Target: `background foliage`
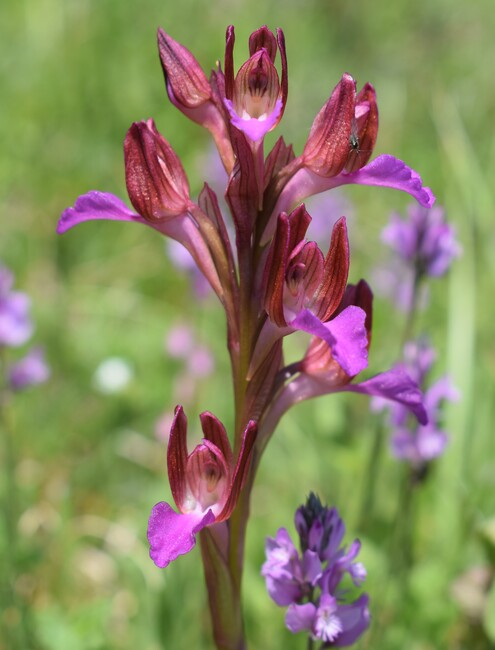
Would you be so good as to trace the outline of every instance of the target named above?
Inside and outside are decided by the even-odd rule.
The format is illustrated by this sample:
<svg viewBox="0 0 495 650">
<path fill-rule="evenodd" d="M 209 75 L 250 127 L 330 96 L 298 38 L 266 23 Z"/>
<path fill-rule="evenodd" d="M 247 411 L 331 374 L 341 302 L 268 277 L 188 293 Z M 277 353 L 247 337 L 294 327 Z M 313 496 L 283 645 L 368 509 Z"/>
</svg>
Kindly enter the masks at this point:
<svg viewBox="0 0 495 650">
<path fill-rule="evenodd" d="M 3 507 L 16 507 L 18 547 L 9 550 L 3 522 L 0 531 L 1 574 L 14 573 L 17 603 L 0 602 L 1 648 L 67 650 L 210 648 L 209 625 L 198 552 L 159 572 L 149 560 L 145 532 L 151 505 L 169 497 L 164 442 L 154 435 L 155 423 L 171 402 L 181 365 L 163 353 L 163 336 L 179 319 L 193 323 L 200 340 L 212 348 L 217 364 L 214 380 L 203 381 L 188 411 L 193 432 L 200 410 L 210 409 L 228 424 L 232 418 L 227 356 L 222 339 L 223 316 L 213 299 L 200 307 L 190 296 L 188 281 L 170 266 L 160 236 L 148 229 L 121 224 L 92 223 L 59 238 L 54 232 L 59 212 L 89 188 L 125 195 L 121 144 L 130 122 L 151 117 L 185 162 L 194 195 L 200 187 L 209 137 L 168 104 L 156 50 L 155 31 L 159 25 L 192 50 L 207 71 L 223 54 L 225 26 L 236 24 L 238 65 L 246 58 L 248 34 L 262 24 L 284 27 L 289 57 L 289 102 L 281 131 L 300 153 L 313 118 L 344 71 L 352 73 L 360 86 L 369 79 L 377 88 L 381 125 L 376 153 L 392 153 L 420 171 L 457 228 L 464 252 L 448 278 L 432 284 L 430 304 L 417 326 L 429 332 L 439 352 L 438 374 L 447 369 L 463 398 L 446 411 L 446 426 L 452 442 L 415 501 L 414 565 L 407 574 L 391 565 L 390 556 L 402 469 L 384 450 L 373 482 L 374 506 L 363 520 L 368 460 L 377 423 L 364 397 L 327 397 L 299 407 L 284 419 L 267 452 L 254 493 L 245 578 L 246 619 L 252 648 L 302 648 L 305 641 L 284 629 L 282 612 L 268 599 L 260 573 L 265 537 L 290 524 L 294 511 L 311 489 L 338 508 L 348 525 L 348 540 L 361 536 L 375 623 L 360 647 L 410 650 L 490 648 L 494 638 L 495 597 L 469 616 L 453 596 L 455 581 L 472 567 L 493 565 L 495 500 L 495 438 L 493 434 L 495 351 L 493 328 L 495 140 L 493 136 L 494 87 L 493 76 L 495 17 L 490 0 L 468 3 L 457 0 L 332 0 L 284 1 L 213 0 L 207 5 L 196 0 L 124 2 L 117 0 L 6 0 L 0 4 L 0 200 L 2 205 L 0 259 L 16 272 L 17 287 L 31 294 L 37 327 L 36 341 L 45 345 L 53 376 L 49 383 L 18 396 L 8 414 L 12 424 L 13 464 L 17 502 L 9 502 L 7 472 L 2 472 Z M 368 276 L 385 253 L 378 236 L 392 209 L 403 210 L 409 199 L 393 191 L 356 187 L 345 190 L 355 206 L 351 228 L 352 280 Z M 399 356 L 401 320 L 389 304 L 378 298 L 370 370 L 377 373 Z M 94 387 L 96 366 L 112 355 L 127 359 L 134 379 L 123 393 L 105 396 Z M 461 583 L 461 591 L 474 603 L 468 584 Z"/>
</svg>

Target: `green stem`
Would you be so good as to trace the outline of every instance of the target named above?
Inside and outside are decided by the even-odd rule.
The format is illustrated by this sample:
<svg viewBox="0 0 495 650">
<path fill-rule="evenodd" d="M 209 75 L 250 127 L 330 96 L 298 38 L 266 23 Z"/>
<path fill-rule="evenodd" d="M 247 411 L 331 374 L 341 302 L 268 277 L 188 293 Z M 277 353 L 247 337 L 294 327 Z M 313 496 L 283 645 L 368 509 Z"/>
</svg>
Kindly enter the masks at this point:
<svg viewBox="0 0 495 650">
<path fill-rule="evenodd" d="M 17 463 L 17 458 L 13 428 L 9 416 L 9 410 L 11 394 L 6 376 L 3 376 L 0 391 L 0 426 L 3 440 L 4 496 L 3 512 L 6 536 L 5 543 L 5 562 L 3 578 L 5 583 L 2 589 L 6 597 L 4 613 L 2 620 L 8 645 L 13 650 L 23 650 L 28 647 L 33 648 L 38 647 L 31 635 L 29 627 L 28 613 L 24 604 L 17 594 L 15 585 L 18 575 L 18 533 L 17 529 L 18 517 L 18 496 L 15 475 L 15 470 Z M 5 356 L 5 350 L 0 350 L 0 366 L 5 374 L 6 367 Z M 13 619 L 20 618 L 20 624 L 12 625 L 7 624 L 9 610 Z"/>
<path fill-rule="evenodd" d="M 391 570 L 398 573 L 402 578 L 406 576 L 412 564 L 413 556 L 414 520 L 414 499 L 415 487 L 409 466 L 403 476 L 395 523 L 394 533 L 392 538 L 391 561 Z"/>
<path fill-rule="evenodd" d="M 419 296 L 419 290 L 422 278 L 422 274 L 416 271 L 415 273 L 413 285 L 413 292 L 410 305 L 407 313 L 402 342 L 402 349 L 406 342 L 412 338 L 417 312 Z"/>
</svg>

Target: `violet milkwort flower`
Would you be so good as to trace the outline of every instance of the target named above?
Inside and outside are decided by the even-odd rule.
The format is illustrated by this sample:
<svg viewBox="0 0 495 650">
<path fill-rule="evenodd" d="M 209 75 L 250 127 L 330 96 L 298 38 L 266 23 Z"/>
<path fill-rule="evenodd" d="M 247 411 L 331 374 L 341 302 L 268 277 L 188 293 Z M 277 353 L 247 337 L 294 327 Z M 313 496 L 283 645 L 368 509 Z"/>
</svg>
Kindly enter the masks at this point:
<svg viewBox="0 0 495 650">
<path fill-rule="evenodd" d="M 427 301 L 427 287 L 420 286 L 424 278 L 440 277 L 448 271 L 453 260 L 461 254 L 462 250 L 457 240 L 454 227 L 446 222 L 444 209 L 439 205 L 429 209 L 422 206 L 412 204 L 407 207 L 407 219 L 396 213 L 391 214 L 389 223 L 382 232 L 381 239 L 396 253 L 389 269 L 380 268 L 377 272 L 378 281 L 384 294 L 392 299 L 399 309 L 406 312 Z"/>
<path fill-rule="evenodd" d="M 422 425 L 412 422 L 406 409 L 398 403 L 390 404 L 385 403 L 381 400 L 375 400 L 372 405 L 374 410 L 385 408 L 389 411 L 389 425 L 392 430 L 390 444 L 393 455 L 397 458 L 410 463 L 413 468 L 421 473 L 428 463 L 438 456 L 442 455 L 448 443 L 448 433 L 442 430 L 440 425 L 441 415 L 441 402 L 446 401 L 456 401 L 459 397 L 458 392 L 453 386 L 448 376 L 443 376 L 426 389 L 427 378 L 434 363 L 436 355 L 434 350 L 424 339 L 416 342 L 407 342 L 404 348 L 404 362 L 398 366 L 403 367 L 414 377 L 418 384 L 424 389 L 424 405 L 428 418 L 428 422 Z"/>
<path fill-rule="evenodd" d="M 345 534 L 345 526 L 336 509 L 323 506 L 317 496 L 310 494 L 306 504 L 296 510 L 295 523 L 300 540 L 302 555 L 299 554 L 286 529 L 280 528 L 275 538 L 266 538 L 266 561 L 262 568 L 269 594 L 278 605 L 287 606 L 286 625 L 292 633 L 306 631 L 312 639 L 322 641 L 324 647 L 341 647 L 351 645 L 362 635 L 369 625 L 368 595 L 364 594 L 353 602 L 348 603 L 348 591 L 342 588 L 341 583 L 347 573 L 356 587 L 360 586 L 366 578 L 366 571 L 361 563 L 355 561 L 360 549 L 360 542 L 356 539 L 347 551 L 341 544 Z"/>
<path fill-rule="evenodd" d="M 444 209 L 440 206 L 436 206 L 430 209 L 413 204 L 407 207 L 407 219 L 403 219 L 398 213 L 391 214 L 390 222 L 382 232 L 382 240 L 389 245 L 404 263 L 415 269 L 418 276 L 427 275 L 431 277 L 439 277 L 446 273 L 454 259 L 460 255 L 461 247 L 457 241 L 454 227 L 446 222 Z"/>
<path fill-rule="evenodd" d="M 182 408 L 177 406 L 171 429 L 168 446 L 167 461 L 171 491 L 179 513 L 175 512 L 169 504 L 161 502 L 154 506 L 149 520 L 148 537 L 151 546 L 150 555 L 157 566 L 163 568 L 180 555 L 187 553 L 195 546 L 195 535 L 205 527 L 228 520 L 235 506 L 247 472 L 256 435 L 256 423 L 249 422 L 244 432 L 242 447 L 235 461 L 225 429 L 220 421 L 210 413 L 205 412 L 200 415 L 204 438 L 189 455 L 186 442 L 187 430 L 187 420 Z"/>
</svg>

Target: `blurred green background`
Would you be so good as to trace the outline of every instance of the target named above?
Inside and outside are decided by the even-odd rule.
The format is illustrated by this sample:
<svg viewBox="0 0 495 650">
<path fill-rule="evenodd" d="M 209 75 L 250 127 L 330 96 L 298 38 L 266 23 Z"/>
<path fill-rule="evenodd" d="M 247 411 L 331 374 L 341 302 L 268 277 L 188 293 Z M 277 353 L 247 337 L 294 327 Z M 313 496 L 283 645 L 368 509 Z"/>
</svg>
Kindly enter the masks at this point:
<svg viewBox="0 0 495 650">
<path fill-rule="evenodd" d="M 209 409 L 229 426 L 232 421 L 227 353 L 222 338 L 223 316 L 214 299 L 201 304 L 191 298 L 189 281 L 168 262 L 162 239 L 152 230 L 128 224 L 91 223 L 58 238 L 54 231 L 60 212 L 86 190 L 99 189 L 125 196 L 122 141 L 131 122 L 153 116 L 160 130 L 181 156 L 195 195 L 201 186 L 208 135 L 168 104 L 154 36 L 159 25 L 191 49 L 207 71 L 223 56 L 225 27 L 236 25 L 236 66 L 247 57 L 247 37 L 262 24 L 284 28 L 289 60 L 289 103 L 279 130 L 300 153 L 313 118 L 344 71 L 376 86 L 380 112 L 380 132 L 375 154 L 392 153 L 419 171 L 456 227 L 464 252 L 448 277 L 431 284 L 431 300 L 416 326 L 429 333 L 440 354 L 436 374 L 450 373 L 463 399 L 445 410 L 451 444 L 416 498 L 415 563 L 407 578 L 396 574 L 388 558 L 403 468 L 384 451 L 374 480 L 374 505 L 365 525 L 361 517 L 368 459 L 377 425 L 364 397 L 327 397 L 292 410 L 269 446 L 254 491 L 245 575 L 246 629 L 253 649 L 303 648 L 306 640 L 285 630 L 282 611 L 268 598 L 260 573 L 265 535 L 274 535 L 279 525 L 292 529 L 293 512 L 311 490 L 338 507 L 348 526 L 347 542 L 360 535 L 374 625 L 359 647 L 384 650 L 477 649 L 495 647 L 495 594 L 489 598 L 468 579 L 477 567 L 494 576 L 495 444 L 493 413 L 495 400 L 494 271 L 495 86 L 493 82 L 495 14 L 491 0 L 468 3 L 457 0 L 315 0 L 295 1 L 199 0 L 125 2 L 121 0 L 4 0 L 0 5 L 0 260 L 16 272 L 16 287 L 31 295 L 37 330 L 33 341 L 44 345 L 53 375 L 48 383 L 17 396 L 4 417 L 13 448 L 10 459 L 2 446 L 2 460 L 13 472 L 2 471 L 2 509 L 14 511 L 17 542 L 13 549 L 1 521 L 0 649 L 103 650 L 211 648 L 208 613 L 198 550 L 161 572 L 149 561 L 145 527 L 152 504 L 170 497 L 165 463 L 166 445 L 155 433 L 157 419 L 175 405 L 183 370 L 180 361 L 167 358 L 163 338 L 178 321 L 193 324 L 199 341 L 210 347 L 217 363 L 213 378 L 198 382 L 186 405 L 192 434 L 198 431 L 198 412 Z M 378 237 L 392 209 L 404 210 L 409 197 L 389 190 L 350 186 L 345 194 L 354 204 L 351 280 L 367 277 L 386 252 Z M 398 357 L 402 321 L 386 301 L 377 299 L 370 373 L 386 369 Z M 106 396 L 95 384 L 95 371 L 106 358 L 124 357 L 133 374 L 126 389 Z M 6 579 L 14 584 L 14 602 L 9 596 Z"/>
</svg>

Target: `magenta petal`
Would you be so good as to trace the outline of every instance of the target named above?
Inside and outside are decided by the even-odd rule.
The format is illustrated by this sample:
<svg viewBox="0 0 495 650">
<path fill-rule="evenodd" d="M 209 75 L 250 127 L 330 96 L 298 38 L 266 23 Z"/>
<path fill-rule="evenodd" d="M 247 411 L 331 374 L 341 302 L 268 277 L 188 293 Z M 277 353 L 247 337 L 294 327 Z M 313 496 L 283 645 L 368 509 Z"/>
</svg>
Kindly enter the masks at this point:
<svg viewBox="0 0 495 650">
<path fill-rule="evenodd" d="M 99 219 L 129 221 L 136 221 L 142 223 L 147 222 L 139 215 L 130 210 L 122 200 L 112 194 L 98 191 L 91 191 L 78 197 L 74 206 L 66 209 L 62 214 L 58 223 L 57 232 L 60 234 L 65 232 L 74 226 L 85 221 Z"/>
<path fill-rule="evenodd" d="M 316 613 L 316 609 L 315 605 L 311 603 L 301 605 L 293 604 L 289 606 L 286 614 L 285 623 L 287 627 L 293 634 L 303 630 L 312 631 L 313 624 Z"/>
<path fill-rule="evenodd" d="M 358 171 L 348 174 L 343 173 L 340 177 L 344 183 L 358 184 L 388 187 L 406 192 L 416 199 L 422 205 L 429 208 L 433 205 L 435 198 L 430 188 L 423 186 L 421 178 L 417 172 L 409 167 L 402 161 L 393 156 L 384 154 L 378 157 Z"/>
<path fill-rule="evenodd" d="M 283 105 L 282 100 L 278 99 L 272 112 L 263 120 L 255 118 L 243 118 L 236 113 L 231 100 L 224 99 L 225 105 L 230 115 L 232 124 L 246 135 L 251 140 L 255 142 L 263 138 L 269 131 L 275 127 L 279 120 Z"/>
<path fill-rule="evenodd" d="M 321 322 L 313 313 L 306 309 L 301 311 L 294 320 L 288 324 L 292 327 L 307 332 L 325 341 L 331 349 L 332 355 L 348 376 L 353 377 L 368 366 L 367 337 L 365 326 L 366 313 L 360 308 L 352 305 L 345 309 L 335 318 L 325 323 Z"/>
<path fill-rule="evenodd" d="M 214 522 L 215 516 L 210 508 L 206 513 L 194 513 L 186 514 L 176 513 L 171 506 L 164 502 L 160 502 L 153 507 L 149 520 L 148 527 L 148 540 L 150 544 L 150 557 L 158 567 L 163 568 L 180 555 L 188 553 L 196 544 L 195 536 L 200 530 Z"/>
<path fill-rule="evenodd" d="M 424 425 L 429 421 L 423 403 L 423 395 L 418 386 L 409 375 L 402 370 L 398 369 L 392 369 L 387 371 L 358 384 L 349 384 L 336 390 L 355 392 L 380 397 L 397 402 L 407 407 L 416 417 L 420 423 Z"/>
</svg>

